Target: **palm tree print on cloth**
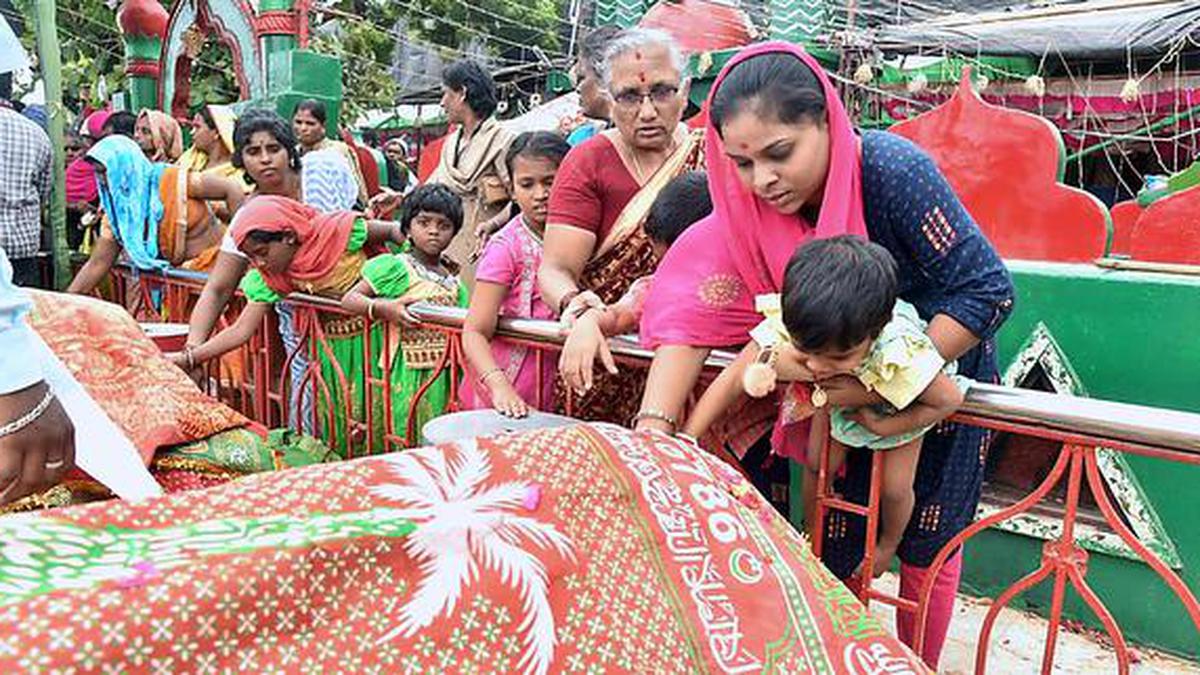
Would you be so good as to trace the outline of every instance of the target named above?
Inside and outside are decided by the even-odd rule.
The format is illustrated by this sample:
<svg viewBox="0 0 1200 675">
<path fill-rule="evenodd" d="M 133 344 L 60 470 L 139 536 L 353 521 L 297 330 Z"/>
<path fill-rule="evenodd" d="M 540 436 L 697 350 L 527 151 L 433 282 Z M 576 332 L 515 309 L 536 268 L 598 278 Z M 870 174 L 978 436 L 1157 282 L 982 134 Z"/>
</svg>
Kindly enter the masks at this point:
<svg viewBox="0 0 1200 675">
<path fill-rule="evenodd" d="M 745 478 L 699 448 L 664 435 L 637 434 L 611 425 L 579 425 L 248 476 L 213 488 L 176 493 L 134 504 L 117 500 L 0 518 L 0 672 L 172 672 L 523 673 L 807 673 L 825 675 L 928 672 L 812 555 L 806 541 L 762 499 Z"/>
<path fill-rule="evenodd" d="M 419 525 L 417 531 L 404 546 L 418 564 L 421 577 L 415 592 L 399 611 L 399 624 L 380 639 L 381 644 L 400 636 L 409 638 L 441 617 L 452 616 L 467 586 L 478 580 L 482 571 L 492 572 L 520 595 L 523 616 L 517 630 L 524 634 L 525 650 L 518 664 L 525 672 L 543 674 L 550 668 L 555 645 L 555 625 L 548 592 L 548 578 L 544 563 L 524 546 L 555 552 L 561 558 L 574 560 L 571 542 L 553 526 L 531 517 L 531 496 L 541 489 L 537 485 L 516 481 L 485 485 L 492 471 L 489 459 L 474 439 L 446 448 L 411 451 L 385 458 L 398 482 L 375 487 L 372 491 L 379 496 L 405 505 L 395 512 Z"/>
</svg>

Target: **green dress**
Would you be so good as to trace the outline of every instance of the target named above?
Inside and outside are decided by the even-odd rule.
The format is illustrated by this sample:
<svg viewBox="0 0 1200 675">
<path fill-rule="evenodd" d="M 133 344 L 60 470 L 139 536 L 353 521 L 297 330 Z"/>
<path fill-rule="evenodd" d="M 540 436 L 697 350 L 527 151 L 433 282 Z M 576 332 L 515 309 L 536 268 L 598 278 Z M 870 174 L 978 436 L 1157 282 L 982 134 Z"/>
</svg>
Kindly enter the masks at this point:
<svg viewBox="0 0 1200 675">
<path fill-rule="evenodd" d="M 446 348 L 446 334 L 432 329 L 412 329 L 392 326 L 389 332 L 390 343 L 386 344 L 382 325 L 372 332 L 372 377 L 381 379 L 386 357 L 390 356 L 391 416 L 386 433 L 404 440 L 408 430 L 410 405 L 423 385 L 436 376 L 419 400 L 413 427 L 413 441 L 419 441 L 422 426 L 430 420 L 444 413 L 450 398 L 451 368 L 444 367 L 434 372 Z M 419 263 L 407 252 L 373 257 L 363 268 L 363 278 L 369 283 L 377 297 L 391 299 L 404 297 L 444 306 L 467 307 L 469 292 L 454 273 L 441 274 Z M 376 420 L 385 420 L 383 392 L 374 390 L 372 400 Z M 382 440 L 385 429 L 377 427 L 375 437 Z"/>
<path fill-rule="evenodd" d="M 365 397 L 363 340 L 365 324 L 362 318 L 337 315 L 322 315 L 322 328 L 326 336 L 323 342 L 307 342 L 311 358 L 315 352 L 323 385 L 317 384 L 315 429 L 340 458 L 362 455 L 363 435 L 350 435 L 347 430 L 347 418 L 357 422 L 360 427 L 365 424 L 364 405 Z M 365 220 L 359 219 L 354 223 L 345 253 L 332 272 L 321 279 L 301 283 L 293 282 L 300 292 L 340 299 L 360 278 L 366 259 L 363 249 L 368 237 Z M 258 270 L 252 270 L 242 279 L 241 288 L 248 301 L 272 304 L 284 300 L 284 296 L 270 288 Z M 314 386 L 310 377 L 304 386 Z M 286 394 L 282 400 L 292 400 Z M 342 395 L 345 388 L 349 396 Z"/>
</svg>

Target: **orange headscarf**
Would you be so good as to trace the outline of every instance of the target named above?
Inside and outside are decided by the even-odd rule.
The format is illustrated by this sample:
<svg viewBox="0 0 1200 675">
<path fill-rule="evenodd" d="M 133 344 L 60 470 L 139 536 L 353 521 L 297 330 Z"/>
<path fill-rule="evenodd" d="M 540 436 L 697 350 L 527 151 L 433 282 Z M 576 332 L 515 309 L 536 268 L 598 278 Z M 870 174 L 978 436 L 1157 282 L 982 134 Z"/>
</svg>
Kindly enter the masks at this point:
<svg viewBox="0 0 1200 675">
<path fill-rule="evenodd" d="M 139 123 L 144 119 L 150 128 L 153 145 L 153 153 L 150 157 L 151 161 L 170 163 L 176 161 L 183 152 L 182 133 L 181 128 L 177 121 L 167 114 L 158 110 L 144 109 L 139 114 L 138 119 Z"/>
<path fill-rule="evenodd" d="M 351 211 L 339 211 L 323 214 L 306 205 L 286 197 L 262 195 L 249 200 L 237 212 L 232 222 L 231 235 L 239 249 L 251 231 L 279 232 L 292 231 L 299 241 L 299 248 L 286 272 L 281 275 L 259 270 L 268 286 L 277 293 L 286 294 L 293 291 L 293 280 L 312 281 L 320 279 L 329 274 L 345 252 L 355 220 L 362 215 Z"/>
</svg>

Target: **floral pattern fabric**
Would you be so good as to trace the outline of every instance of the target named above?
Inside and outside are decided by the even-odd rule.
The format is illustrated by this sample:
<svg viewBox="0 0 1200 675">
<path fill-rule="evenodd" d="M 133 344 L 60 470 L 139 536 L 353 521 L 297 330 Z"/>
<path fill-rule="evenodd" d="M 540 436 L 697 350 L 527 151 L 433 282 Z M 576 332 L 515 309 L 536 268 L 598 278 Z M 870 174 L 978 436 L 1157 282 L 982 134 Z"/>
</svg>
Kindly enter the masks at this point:
<svg viewBox="0 0 1200 675">
<path fill-rule="evenodd" d="M 222 670 L 384 672 L 704 672 L 923 673 L 927 670 L 811 555 L 807 543 L 734 470 L 697 448 L 669 438 L 600 425 L 546 430 L 252 476 L 216 487 L 157 498 L 138 505 L 113 502 L 0 518 L 0 670 L 217 672 Z"/>
<path fill-rule="evenodd" d="M 178 368 L 168 361 L 127 312 L 119 306 L 83 296 L 38 292 L 32 292 L 35 306 L 28 318 L 29 323 L 91 396 L 129 438 L 148 465 L 158 447 L 194 442 L 232 428 L 248 425 L 249 420 L 229 407 L 207 396 Z"/>
</svg>

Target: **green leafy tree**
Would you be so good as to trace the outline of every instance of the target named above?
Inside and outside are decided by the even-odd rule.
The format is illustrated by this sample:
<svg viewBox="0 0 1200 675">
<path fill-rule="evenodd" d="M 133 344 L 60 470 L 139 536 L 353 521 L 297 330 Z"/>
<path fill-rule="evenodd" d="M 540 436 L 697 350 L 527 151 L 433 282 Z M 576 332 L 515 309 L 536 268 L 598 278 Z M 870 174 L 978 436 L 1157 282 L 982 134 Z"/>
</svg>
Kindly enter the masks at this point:
<svg viewBox="0 0 1200 675">
<path fill-rule="evenodd" d="M 192 64 L 189 95 L 189 108 L 195 108 L 206 103 L 231 103 L 240 99 L 240 92 L 236 78 L 232 53 L 226 45 L 210 37 L 206 41 L 197 58 Z"/>
<path fill-rule="evenodd" d="M 551 58 L 562 58 L 564 8 L 568 0 L 335 0 L 316 4 L 310 15 L 314 50 L 340 57 L 343 61 L 345 106 L 343 119 L 355 119 L 362 111 L 393 105 L 398 89 L 392 72 L 398 43 L 406 38 L 440 51 L 447 60 L 460 56 L 467 45 L 481 45 L 485 53 L 507 62 L 536 60 L 535 46 Z M 62 53 L 64 91 L 69 105 L 76 106 L 85 95 L 98 104 L 101 79 L 109 93 L 120 90 L 124 76 L 124 47 L 115 17 L 119 0 L 76 0 L 58 3 L 58 27 Z M 229 50 L 210 38 L 192 69 L 192 102 L 235 99 L 238 93 Z M 32 25 L 34 0 L 15 0 L 18 12 Z M 23 38 L 32 55 L 37 53 L 33 30 L 28 29 Z M 169 11 L 172 2 L 160 0 Z"/>
<path fill-rule="evenodd" d="M 310 45 L 315 51 L 337 56 L 341 59 L 343 71 L 343 105 L 341 120 L 354 120 L 366 110 L 392 106 L 396 95 L 396 83 L 390 72 L 390 59 L 394 50 L 395 36 L 372 23 L 340 19 L 332 26 L 327 26 L 316 34 Z"/>
<path fill-rule="evenodd" d="M 57 26 L 61 52 L 64 98 L 68 106 L 78 106 L 86 96 L 92 104 L 99 103 L 99 91 L 106 89 L 110 92 L 119 90 L 123 77 L 123 45 L 115 17 L 115 10 L 109 7 L 104 0 L 75 0 L 57 3 Z M 34 21 L 35 12 L 34 0 L 17 0 L 16 7 L 24 19 L 26 28 L 22 40 L 30 54 L 36 58 L 37 48 Z M 105 86 L 99 86 L 102 79 Z"/>
<path fill-rule="evenodd" d="M 533 61 L 538 58 L 535 46 L 550 58 L 561 57 L 565 0 L 339 0 L 319 6 L 313 14 L 315 36 L 312 45 L 315 50 L 340 57 L 343 62 L 344 119 L 352 120 L 365 110 L 390 107 L 398 94 L 394 71 L 398 43 L 407 40 L 438 51 L 448 60 L 458 57 L 468 45 L 481 46 L 487 55 L 509 62 Z"/>
</svg>

